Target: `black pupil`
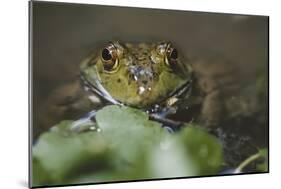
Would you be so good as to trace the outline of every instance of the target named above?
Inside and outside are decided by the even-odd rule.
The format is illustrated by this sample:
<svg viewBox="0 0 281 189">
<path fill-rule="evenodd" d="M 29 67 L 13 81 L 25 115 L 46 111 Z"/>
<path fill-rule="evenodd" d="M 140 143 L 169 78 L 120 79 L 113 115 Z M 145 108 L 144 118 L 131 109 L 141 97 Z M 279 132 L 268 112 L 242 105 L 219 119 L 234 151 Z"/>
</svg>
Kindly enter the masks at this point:
<svg viewBox="0 0 281 189">
<path fill-rule="evenodd" d="M 113 59 L 112 58 L 112 56 L 109 50 L 105 48 L 104 50 L 103 48 L 102 54 L 102 58 L 106 61 Z"/>
<path fill-rule="evenodd" d="M 173 49 L 170 55 L 170 58 L 173 59 L 177 59 L 178 57 L 178 53 L 176 49 Z"/>
</svg>

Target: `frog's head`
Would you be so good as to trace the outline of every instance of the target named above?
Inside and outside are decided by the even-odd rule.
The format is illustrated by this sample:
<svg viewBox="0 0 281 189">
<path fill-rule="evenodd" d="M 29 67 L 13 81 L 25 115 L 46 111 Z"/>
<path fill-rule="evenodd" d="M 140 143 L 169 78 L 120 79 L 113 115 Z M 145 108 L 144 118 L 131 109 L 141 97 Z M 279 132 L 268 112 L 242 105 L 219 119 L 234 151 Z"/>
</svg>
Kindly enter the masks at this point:
<svg viewBox="0 0 281 189">
<path fill-rule="evenodd" d="M 87 82 L 89 87 L 93 88 L 95 92 L 109 100 L 135 107 L 142 108 L 148 108 L 158 103 L 161 103 L 185 88 L 185 86 L 191 81 L 191 68 L 187 61 L 182 58 L 172 44 L 163 42 L 158 44 L 150 43 L 139 43 L 137 44 L 127 43 L 123 45 L 117 42 L 110 42 L 102 48 L 96 53 L 92 55 L 83 62 L 81 66 L 81 77 Z"/>
</svg>

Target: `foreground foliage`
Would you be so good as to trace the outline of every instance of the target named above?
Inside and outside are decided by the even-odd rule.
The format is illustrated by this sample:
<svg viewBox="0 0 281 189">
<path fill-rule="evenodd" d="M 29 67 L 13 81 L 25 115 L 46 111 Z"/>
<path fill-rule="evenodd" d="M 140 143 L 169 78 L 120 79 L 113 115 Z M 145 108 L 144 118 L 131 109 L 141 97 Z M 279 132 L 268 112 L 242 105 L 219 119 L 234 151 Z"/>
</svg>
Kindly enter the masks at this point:
<svg viewBox="0 0 281 189">
<path fill-rule="evenodd" d="M 96 125 L 101 131 L 91 131 L 79 133 L 70 132 L 70 128 L 72 121 L 63 121 L 50 131 L 42 134 L 33 146 L 33 186 L 46 185 L 59 185 L 85 183 L 118 181 L 123 180 L 133 180 L 196 176 L 217 174 L 223 163 L 222 146 L 216 138 L 197 126 L 192 124 L 188 124 L 179 132 L 171 134 L 161 127 L 159 123 L 149 120 L 147 115 L 141 111 L 126 107 L 108 106 L 97 112 L 96 118 Z"/>
</svg>

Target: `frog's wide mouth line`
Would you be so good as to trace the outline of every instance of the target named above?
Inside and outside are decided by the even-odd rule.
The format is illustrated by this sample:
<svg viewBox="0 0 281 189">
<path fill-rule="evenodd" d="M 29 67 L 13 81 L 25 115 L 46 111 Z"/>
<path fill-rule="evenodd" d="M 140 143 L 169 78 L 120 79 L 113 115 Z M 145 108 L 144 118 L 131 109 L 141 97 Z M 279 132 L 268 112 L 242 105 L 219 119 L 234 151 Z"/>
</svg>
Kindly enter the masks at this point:
<svg viewBox="0 0 281 189">
<path fill-rule="evenodd" d="M 122 105 L 122 103 L 114 99 L 101 84 L 96 78 L 95 81 L 96 86 L 94 85 L 86 79 L 85 75 L 81 72 L 80 74 L 80 78 L 82 82 L 82 84 L 90 90 L 95 94 L 96 94 L 100 97 L 106 101 L 111 103 L 114 104 L 118 105 Z"/>
<path fill-rule="evenodd" d="M 192 79 L 190 79 L 186 81 L 183 85 L 178 88 L 167 97 L 169 98 L 174 97 L 178 98 L 185 94 L 189 91 L 191 90 L 192 83 Z"/>
<path fill-rule="evenodd" d="M 104 100 L 113 104 L 118 105 L 123 105 L 125 104 L 113 98 L 102 85 L 97 79 L 94 80 L 96 85 L 95 85 L 88 81 L 83 72 L 80 73 L 80 78 L 82 82 L 82 86 L 83 85 L 88 89 L 95 94 L 96 94 Z M 167 100 L 167 99 L 174 98 L 172 97 L 178 98 L 191 91 L 192 81 L 192 79 L 189 79 L 165 98 L 160 100 L 159 103 L 161 104 Z M 151 109 L 152 107 L 148 108 L 145 109 Z"/>
</svg>

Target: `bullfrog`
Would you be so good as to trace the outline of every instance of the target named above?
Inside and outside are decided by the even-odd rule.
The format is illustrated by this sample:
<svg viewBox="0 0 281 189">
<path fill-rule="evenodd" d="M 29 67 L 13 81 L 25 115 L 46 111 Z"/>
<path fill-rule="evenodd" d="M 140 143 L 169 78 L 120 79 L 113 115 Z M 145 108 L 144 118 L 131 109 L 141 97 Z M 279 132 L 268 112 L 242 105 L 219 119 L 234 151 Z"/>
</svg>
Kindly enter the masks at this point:
<svg viewBox="0 0 281 189">
<path fill-rule="evenodd" d="M 94 118 L 96 110 L 108 104 L 114 104 L 122 106 L 128 106 L 142 110 L 148 113 L 151 119 L 161 122 L 165 125 L 177 127 L 178 123 L 172 120 L 166 118 L 169 114 L 174 114 L 180 106 L 182 101 L 188 98 L 191 90 L 192 76 L 192 68 L 188 58 L 182 56 L 181 52 L 170 42 L 144 43 L 122 43 L 117 41 L 109 42 L 92 53 L 84 60 L 80 63 L 80 82 L 75 81 L 56 90 L 47 101 L 47 109 L 49 116 L 44 115 L 49 119 L 52 118 L 55 124 L 59 117 L 65 119 L 78 117 L 73 127 L 79 129 L 80 125 L 84 122 Z M 87 113 L 81 117 L 82 112 L 88 112 Z"/>
<path fill-rule="evenodd" d="M 177 49 L 170 43 L 165 43 L 153 44 L 145 43 L 135 44 L 127 43 L 123 45 L 117 42 L 113 42 L 106 45 L 98 54 L 91 55 L 89 58 L 82 62 L 80 70 L 82 80 L 84 81 L 84 85 L 104 99 L 115 104 L 121 104 L 147 110 L 150 110 L 159 105 L 170 106 L 174 104 L 177 100 L 176 97 L 187 91 L 191 82 L 192 69 L 186 60 L 179 56 Z"/>
</svg>

